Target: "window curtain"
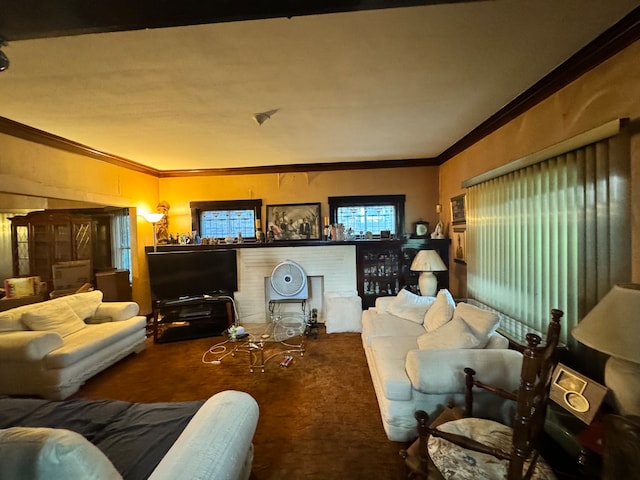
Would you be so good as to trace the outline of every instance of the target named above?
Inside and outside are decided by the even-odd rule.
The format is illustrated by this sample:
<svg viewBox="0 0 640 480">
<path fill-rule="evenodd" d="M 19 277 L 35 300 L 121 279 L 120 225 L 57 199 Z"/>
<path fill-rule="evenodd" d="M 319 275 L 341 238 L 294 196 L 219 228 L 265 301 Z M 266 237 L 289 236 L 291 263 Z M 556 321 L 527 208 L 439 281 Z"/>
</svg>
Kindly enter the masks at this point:
<svg viewBox="0 0 640 480">
<path fill-rule="evenodd" d="M 575 347 L 570 331 L 614 284 L 630 279 L 630 161 L 628 135 L 621 134 L 554 157 L 470 187 L 467 192 L 468 252 L 468 286 L 469 296 L 517 320 L 513 333 L 520 336 L 533 329 L 544 334 L 549 321 L 551 308 L 558 308 L 564 311 L 561 341 Z"/>
<path fill-rule="evenodd" d="M 129 209 L 125 208 L 115 213 L 112 218 L 111 232 L 112 232 L 112 255 L 114 266 L 118 269 L 130 271 L 130 280 L 132 267 L 131 262 L 131 250 Z"/>
</svg>

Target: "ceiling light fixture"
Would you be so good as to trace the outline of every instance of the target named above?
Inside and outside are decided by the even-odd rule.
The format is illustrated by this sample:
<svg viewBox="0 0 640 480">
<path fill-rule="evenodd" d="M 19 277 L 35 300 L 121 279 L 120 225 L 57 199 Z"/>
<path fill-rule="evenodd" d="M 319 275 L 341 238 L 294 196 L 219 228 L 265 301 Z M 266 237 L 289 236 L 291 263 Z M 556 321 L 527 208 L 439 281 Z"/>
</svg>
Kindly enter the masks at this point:
<svg viewBox="0 0 640 480">
<path fill-rule="evenodd" d="M 266 120 L 270 119 L 272 115 L 273 115 L 280 110 L 278 109 L 273 109 L 268 111 L 254 114 L 253 119 L 260 125 L 262 125 Z"/>
<path fill-rule="evenodd" d="M 9 60 L 5 53 L 0 50 L 0 72 L 4 71 L 8 69 L 10 64 Z M 7 45 L 5 39 L 0 36 L 0 48 Z"/>
</svg>

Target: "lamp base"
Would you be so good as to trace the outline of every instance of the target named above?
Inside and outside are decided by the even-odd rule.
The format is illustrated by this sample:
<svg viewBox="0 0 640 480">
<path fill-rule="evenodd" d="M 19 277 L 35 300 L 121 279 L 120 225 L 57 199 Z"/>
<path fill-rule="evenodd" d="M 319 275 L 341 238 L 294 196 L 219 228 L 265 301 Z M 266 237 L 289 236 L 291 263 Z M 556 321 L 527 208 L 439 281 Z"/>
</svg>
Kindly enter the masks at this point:
<svg viewBox="0 0 640 480">
<path fill-rule="evenodd" d="M 640 365 L 632 362 L 613 357 L 610 357 L 605 366 L 605 384 L 612 392 L 616 408 L 621 415 L 640 415 Z"/>
<path fill-rule="evenodd" d="M 437 290 L 437 279 L 433 272 L 421 272 L 418 280 L 418 284 L 421 296 L 436 296 Z"/>
</svg>

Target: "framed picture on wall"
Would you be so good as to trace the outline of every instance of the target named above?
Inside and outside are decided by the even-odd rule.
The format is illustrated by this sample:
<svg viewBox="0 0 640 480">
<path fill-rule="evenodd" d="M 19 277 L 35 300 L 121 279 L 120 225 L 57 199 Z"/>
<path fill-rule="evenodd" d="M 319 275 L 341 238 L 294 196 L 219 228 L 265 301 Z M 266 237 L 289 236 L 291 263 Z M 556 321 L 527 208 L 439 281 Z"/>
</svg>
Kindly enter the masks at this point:
<svg viewBox="0 0 640 480">
<path fill-rule="evenodd" d="M 457 263 L 461 263 L 466 264 L 467 260 L 466 232 L 466 225 L 453 225 L 452 245 L 454 250 L 454 261 Z"/>
<path fill-rule="evenodd" d="M 267 229 L 267 235 L 275 240 L 317 240 L 321 239 L 322 230 L 321 227 L 321 203 L 292 204 L 267 205 L 266 209 Z"/>
<path fill-rule="evenodd" d="M 451 198 L 451 221 L 453 225 L 466 223 L 465 193 Z"/>
</svg>

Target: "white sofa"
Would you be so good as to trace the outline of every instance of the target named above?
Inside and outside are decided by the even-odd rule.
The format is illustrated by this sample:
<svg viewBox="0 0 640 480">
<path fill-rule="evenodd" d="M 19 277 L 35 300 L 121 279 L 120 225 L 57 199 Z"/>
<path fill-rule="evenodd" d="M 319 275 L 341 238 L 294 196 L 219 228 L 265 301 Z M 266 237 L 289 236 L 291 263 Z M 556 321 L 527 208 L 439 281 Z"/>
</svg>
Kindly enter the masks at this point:
<svg viewBox="0 0 640 480">
<path fill-rule="evenodd" d="M 143 351 L 146 344 L 146 316 L 138 316 L 139 308 L 135 302 L 102 302 L 102 291 L 94 291 L 75 294 L 0 312 L 0 395 L 41 396 L 48 399 L 63 399 L 75 393 L 86 380 L 131 353 Z"/>
<path fill-rule="evenodd" d="M 508 390 L 516 390 L 519 382 L 522 357 L 519 352 L 508 349 L 508 340 L 495 331 L 499 321 L 496 314 L 465 303 L 456 304 L 448 291 L 442 290 L 434 297 L 420 297 L 403 289 L 396 297 L 380 297 L 375 305 L 362 313 L 362 340 L 380 410 L 384 430 L 390 440 L 405 442 L 417 437 L 415 410 L 425 410 L 431 416 L 436 416 L 449 404 L 464 405 L 464 367 L 470 367 L 476 370 L 479 379 Z M 486 392 L 478 392 L 474 397 L 474 414 L 507 420 L 513 417 L 513 406 Z"/>
<path fill-rule="evenodd" d="M 115 480 L 120 478 L 159 480 L 191 479 L 246 480 L 250 477 L 253 458 L 252 440 L 257 426 L 259 411 L 256 401 L 247 393 L 236 391 L 222 391 L 203 401 L 138 404 L 113 400 L 89 400 L 75 399 L 58 402 L 38 399 L 0 398 L 0 478 L 87 480 Z"/>
</svg>

